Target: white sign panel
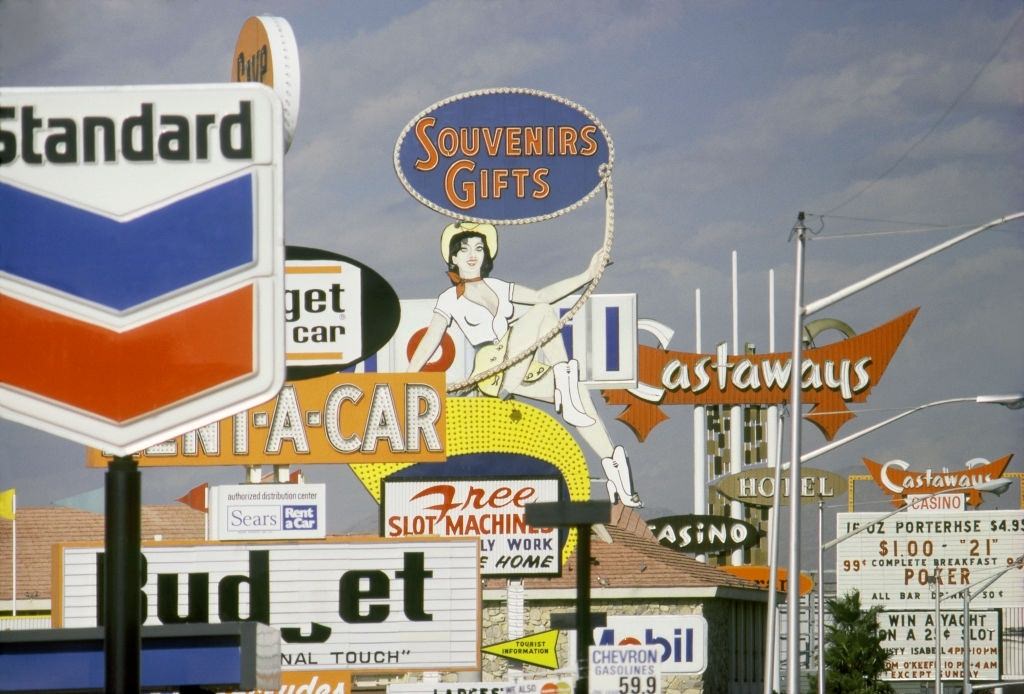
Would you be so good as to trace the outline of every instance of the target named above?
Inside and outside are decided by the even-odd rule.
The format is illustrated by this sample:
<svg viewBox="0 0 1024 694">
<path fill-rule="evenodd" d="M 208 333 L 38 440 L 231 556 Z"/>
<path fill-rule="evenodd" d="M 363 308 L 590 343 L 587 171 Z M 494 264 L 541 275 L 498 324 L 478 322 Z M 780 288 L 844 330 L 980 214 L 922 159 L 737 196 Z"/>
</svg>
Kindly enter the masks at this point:
<svg viewBox="0 0 1024 694">
<path fill-rule="evenodd" d="M 928 610 L 934 606 L 934 594 L 928 582 L 938 566 L 941 595 L 948 596 L 968 586 L 975 586 L 1004 568 L 1024 552 L 1024 511 L 974 511 L 961 513 L 921 512 L 898 514 L 837 545 L 836 560 L 838 594 L 859 590 L 862 605 Z M 1024 578 L 1019 571 L 1008 571 L 971 602 L 974 608 L 1017 607 L 1024 603 Z M 837 534 L 841 536 L 884 515 L 873 513 L 839 513 L 837 517 Z"/>
<path fill-rule="evenodd" d="M 540 679 L 522 680 L 512 683 L 506 683 L 501 691 L 505 694 L 574 694 L 574 681 L 566 678 L 542 678 Z"/>
<path fill-rule="evenodd" d="M 281 630 L 282 670 L 479 670 L 481 614 L 478 541 L 423 539 L 399 541 L 336 542 L 169 546 L 164 543 L 142 547 L 146 565 L 142 584 L 144 625 L 190 622 L 262 621 Z M 97 590 L 97 557 L 102 548 L 63 547 L 61 552 L 59 608 L 54 613 L 54 624 L 64 627 L 94 627 L 105 606 Z"/>
<path fill-rule="evenodd" d="M 881 645 L 888 654 L 883 679 L 898 681 L 915 680 L 934 680 L 936 636 L 935 611 L 882 611 L 878 616 L 879 631 L 882 638 Z M 994 680 L 1000 677 L 1000 630 L 999 610 L 972 610 L 970 614 L 970 662 L 972 679 Z M 941 665 L 943 679 L 963 680 L 963 611 L 942 611 L 941 613 L 941 624 L 938 630 L 942 646 Z"/>
<path fill-rule="evenodd" d="M 594 629 L 594 642 L 596 646 L 640 645 L 654 647 L 658 650 L 662 674 L 694 674 L 704 672 L 708 659 L 708 623 L 702 615 L 678 615 L 632 616 L 607 615 L 607 627 Z"/>
<path fill-rule="evenodd" d="M 480 536 L 482 576 L 557 575 L 560 571 L 560 552 L 557 528 L 535 528 L 526 524 L 524 506 L 528 503 L 558 501 L 558 479 L 530 479 L 384 480 L 381 536 L 392 538 L 429 535 L 448 537 Z"/>
<path fill-rule="evenodd" d="M 590 648 L 589 653 L 588 689 L 590 694 L 660 694 L 660 666 L 661 654 L 658 647 L 631 645 L 629 646 L 595 646 Z"/>
<path fill-rule="evenodd" d="M 460 681 L 455 684 L 450 683 L 422 681 L 424 682 L 396 683 L 387 685 L 387 694 L 506 694 L 506 683 L 501 681 L 477 682 Z"/>
<path fill-rule="evenodd" d="M 323 539 L 326 535 L 326 484 L 249 484 L 245 485 L 223 485 L 211 487 L 209 491 L 208 535 L 210 540 L 260 540 Z"/>
<path fill-rule="evenodd" d="M 357 266 L 337 260 L 320 259 L 316 260 L 287 260 L 285 272 L 285 311 L 287 343 L 286 352 L 289 365 L 312 366 L 337 364 L 356 359 L 362 352 L 361 287 L 361 269 Z"/>
<path fill-rule="evenodd" d="M 581 382 L 592 387 L 611 388 L 635 388 L 637 384 L 637 326 L 635 294 L 593 294 L 567 325 L 562 335 L 569 356 L 579 361 Z M 409 359 L 431 319 L 436 300 L 432 299 L 401 300 L 401 319 L 393 338 L 377 354 L 376 371 L 407 371 Z M 459 329 L 452 325 L 438 349 L 428 362 L 427 367 L 445 370 L 450 383 L 466 380 L 472 372 L 475 351 Z M 571 294 L 552 306 L 560 318 L 576 301 L 578 296 Z"/>
</svg>

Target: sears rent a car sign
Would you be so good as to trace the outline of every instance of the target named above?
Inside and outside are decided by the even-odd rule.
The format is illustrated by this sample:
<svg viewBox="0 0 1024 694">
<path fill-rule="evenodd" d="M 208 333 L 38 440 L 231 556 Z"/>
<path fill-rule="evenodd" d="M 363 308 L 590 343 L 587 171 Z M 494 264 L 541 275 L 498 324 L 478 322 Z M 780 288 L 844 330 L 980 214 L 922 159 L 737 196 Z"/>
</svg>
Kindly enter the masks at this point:
<svg viewBox="0 0 1024 694">
<path fill-rule="evenodd" d="M 119 455 L 131 453 L 273 397 L 284 378 L 282 184 L 283 141 L 281 104 L 271 89 L 257 84 L 206 85 L 26 89 L 5 87 L 0 95 L 0 257 L 0 322 L 5 328 L 0 347 L 0 415 Z"/>
</svg>

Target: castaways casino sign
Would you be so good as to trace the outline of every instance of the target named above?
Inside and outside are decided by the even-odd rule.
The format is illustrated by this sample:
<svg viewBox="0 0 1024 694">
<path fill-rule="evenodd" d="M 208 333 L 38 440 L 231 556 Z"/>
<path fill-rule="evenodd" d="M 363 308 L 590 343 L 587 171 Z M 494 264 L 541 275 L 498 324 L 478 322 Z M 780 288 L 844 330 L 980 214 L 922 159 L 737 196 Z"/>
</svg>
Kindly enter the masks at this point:
<svg viewBox="0 0 1024 694">
<path fill-rule="evenodd" d="M 870 459 L 862 459 L 875 483 L 893 498 L 893 505 L 903 506 L 907 496 L 936 494 L 955 489 L 960 490 L 981 483 L 990 482 L 1001 478 L 1013 455 L 1009 454 L 992 462 L 982 458 L 975 458 L 966 462 L 962 469 L 952 471 L 944 467 L 940 471 L 929 467 L 922 472 L 910 471 L 908 462 L 896 459 L 881 464 Z M 966 491 L 968 505 L 978 507 L 982 503 L 983 495 L 979 490 Z"/>
<path fill-rule="evenodd" d="M 760 537 L 760 531 L 752 525 L 743 521 L 723 516 L 694 514 L 658 517 L 647 521 L 647 526 L 661 545 L 680 552 L 704 554 L 717 553 L 752 547 L 757 545 Z"/>
<path fill-rule="evenodd" d="M 614 149 L 607 131 L 588 110 L 561 97 L 531 89 L 503 88 L 469 92 L 449 97 L 425 109 L 406 126 L 397 142 L 394 154 L 395 169 L 406 190 L 422 203 L 443 214 L 467 220 L 500 224 L 524 223 L 545 220 L 574 208 L 594 195 L 610 173 Z"/>
<path fill-rule="evenodd" d="M 639 387 L 627 390 L 603 390 L 603 395 L 609 404 L 627 406 L 617 418 L 629 426 L 641 441 L 667 416 L 660 409 L 660 405 L 703 405 L 782 404 L 788 399 L 790 379 L 794 370 L 790 353 L 729 355 L 724 342 L 713 355 L 668 351 L 666 345 L 638 347 Z M 814 405 L 806 418 L 817 426 L 831 440 L 843 425 L 855 416 L 847 407 L 848 403 L 865 401 L 874 385 L 878 383 L 917 313 L 916 308 L 872 330 L 829 345 L 805 350 L 800 369 L 804 403 Z"/>
</svg>

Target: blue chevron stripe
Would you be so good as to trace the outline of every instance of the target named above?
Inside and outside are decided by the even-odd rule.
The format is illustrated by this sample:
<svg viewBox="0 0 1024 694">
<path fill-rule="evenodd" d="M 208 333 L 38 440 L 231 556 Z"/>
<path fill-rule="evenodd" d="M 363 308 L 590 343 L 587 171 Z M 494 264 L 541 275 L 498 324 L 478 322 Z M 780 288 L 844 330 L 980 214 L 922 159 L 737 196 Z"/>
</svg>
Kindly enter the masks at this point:
<svg viewBox="0 0 1024 694">
<path fill-rule="evenodd" d="M 254 178 L 250 173 L 181 200 L 129 222 L 118 222 L 0 182 L 0 271 L 121 311 L 254 261 Z"/>
</svg>

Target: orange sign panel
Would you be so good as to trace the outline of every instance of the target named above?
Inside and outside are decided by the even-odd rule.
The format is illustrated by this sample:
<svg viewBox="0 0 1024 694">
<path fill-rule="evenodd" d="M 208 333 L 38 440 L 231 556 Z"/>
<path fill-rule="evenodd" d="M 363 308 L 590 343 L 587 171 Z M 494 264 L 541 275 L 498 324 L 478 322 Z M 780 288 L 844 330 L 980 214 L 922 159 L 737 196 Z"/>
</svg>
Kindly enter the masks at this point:
<svg viewBox="0 0 1024 694">
<path fill-rule="evenodd" d="M 355 463 L 442 462 L 446 460 L 446 420 L 445 377 L 444 373 L 337 374 L 287 383 L 274 400 L 144 450 L 138 457 L 139 466 L 290 465 L 325 463 Z M 97 449 L 87 449 L 86 460 L 89 467 L 106 467 L 109 457 Z"/>
<path fill-rule="evenodd" d="M 654 427 L 668 417 L 659 408 L 663 405 L 736 405 L 749 404 L 778 405 L 788 400 L 793 367 L 790 353 L 729 355 L 724 342 L 715 354 L 683 353 L 643 345 L 638 348 L 638 388 L 629 390 L 603 390 L 603 395 L 609 404 L 627 406 L 617 419 L 628 425 L 642 442 Z M 872 330 L 829 345 L 804 351 L 800 372 L 804 402 L 813 406 L 806 418 L 818 426 L 830 441 L 842 426 L 856 415 L 847 408 L 847 403 L 864 401 L 881 378 L 919 309 L 914 309 Z"/>
<path fill-rule="evenodd" d="M 769 585 L 770 566 L 746 565 L 744 566 L 720 566 L 716 568 L 744 579 L 756 582 L 761 587 L 767 589 Z M 777 568 L 775 584 L 777 592 L 786 592 L 788 588 L 788 571 L 783 568 Z M 810 593 L 814 586 L 813 577 L 801 572 L 799 578 L 799 592 L 801 596 Z"/>
<path fill-rule="evenodd" d="M 927 495 L 956 490 L 967 494 L 967 502 L 972 506 L 980 506 L 983 494 L 977 490 L 964 491 L 966 487 L 970 487 L 980 483 L 993 481 L 1001 478 L 1013 455 L 1009 454 L 999 459 L 991 462 L 980 459 L 975 459 L 966 463 L 964 468 L 951 471 L 944 467 L 939 472 L 930 468 L 920 472 L 908 470 L 909 466 L 906 462 L 899 460 L 892 460 L 882 464 L 866 458 L 862 460 L 877 485 L 893 497 L 893 504 L 898 507 L 904 506 L 906 494 Z"/>
</svg>

